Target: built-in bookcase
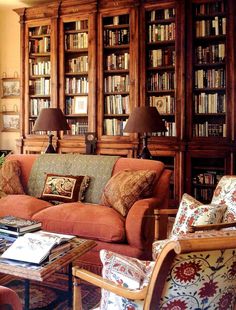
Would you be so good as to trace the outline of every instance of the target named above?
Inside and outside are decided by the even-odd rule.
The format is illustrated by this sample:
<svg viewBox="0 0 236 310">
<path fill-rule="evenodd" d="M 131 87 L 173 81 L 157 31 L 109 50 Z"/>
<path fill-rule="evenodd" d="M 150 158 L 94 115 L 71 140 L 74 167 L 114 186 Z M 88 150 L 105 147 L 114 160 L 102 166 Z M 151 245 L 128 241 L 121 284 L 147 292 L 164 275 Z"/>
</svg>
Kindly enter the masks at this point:
<svg viewBox="0 0 236 310">
<path fill-rule="evenodd" d="M 32 131 L 35 121 L 39 114 L 41 109 L 51 107 L 51 24 L 39 24 L 37 25 L 31 25 L 27 28 L 28 42 L 27 64 L 28 73 L 27 88 L 26 92 L 27 94 L 26 98 L 28 114 L 27 120 L 28 128 L 28 133 L 30 134 L 34 133 Z"/>
</svg>

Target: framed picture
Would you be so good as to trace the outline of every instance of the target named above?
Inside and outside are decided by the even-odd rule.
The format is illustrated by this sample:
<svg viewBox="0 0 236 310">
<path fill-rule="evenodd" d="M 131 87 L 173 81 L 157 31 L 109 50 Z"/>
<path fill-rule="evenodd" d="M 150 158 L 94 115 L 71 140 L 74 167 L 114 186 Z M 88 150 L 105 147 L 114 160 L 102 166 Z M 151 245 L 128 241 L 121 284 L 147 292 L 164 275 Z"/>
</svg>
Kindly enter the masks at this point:
<svg viewBox="0 0 236 310">
<path fill-rule="evenodd" d="M 6 111 L 3 115 L 3 130 L 1 131 L 19 131 L 20 127 L 20 121 L 19 114 L 8 113 L 8 115 Z"/>
<path fill-rule="evenodd" d="M 2 78 L 2 98 L 12 98 L 19 97 L 20 95 L 20 80 L 17 78 Z"/>
<path fill-rule="evenodd" d="M 87 114 L 88 110 L 88 97 L 86 96 L 75 96 L 74 99 L 74 109 L 72 110 L 73 114 Z"/>
</svg>

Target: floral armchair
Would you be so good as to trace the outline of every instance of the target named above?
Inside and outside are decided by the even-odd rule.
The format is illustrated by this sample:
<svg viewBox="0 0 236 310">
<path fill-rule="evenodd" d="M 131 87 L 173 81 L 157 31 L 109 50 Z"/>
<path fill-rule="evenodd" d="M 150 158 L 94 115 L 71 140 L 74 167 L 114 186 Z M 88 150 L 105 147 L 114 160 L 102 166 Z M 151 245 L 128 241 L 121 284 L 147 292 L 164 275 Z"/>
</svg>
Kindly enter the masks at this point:
<svg viewBox="0 0 236 310">
<path fill-rule="evenodd" d="M 176 240 L 168 240 L 157 255 L 154 262 L 146 262 L 122 256 L 105 250 L 101 251 L 101 258 L 103 262 L 103 278 L 82 269 L 73 268 L 73 273 L 76 285 L 82 279 L 102 288 L 102 295 L 100 309 L 116 310 L 117 309 L 133 310 L 142 309 L 160 309 L 164 310 L 179 309 L 183 310 L 194 309 L 206 309 L 211 310 L 215 309 L 234 310 L 236 305 L 236 230 L 228 230 L 226 231 L 213 231 L 205 233 L 186 234 L 181 236 Z M 81 302 L 78 297 L 79 286 L 75 285 L 74 304 L 74 310 L 82 309 Z"/>
</svg>

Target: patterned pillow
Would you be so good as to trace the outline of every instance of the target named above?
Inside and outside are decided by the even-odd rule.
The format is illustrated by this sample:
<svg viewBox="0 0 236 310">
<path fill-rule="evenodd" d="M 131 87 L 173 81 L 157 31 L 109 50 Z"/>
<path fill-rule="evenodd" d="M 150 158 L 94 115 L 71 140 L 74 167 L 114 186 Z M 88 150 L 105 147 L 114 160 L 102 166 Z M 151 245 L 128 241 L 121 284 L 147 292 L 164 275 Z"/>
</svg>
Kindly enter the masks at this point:
<svg viewBox="0 0 236 310">
<path fill-rule="evenodd" d="M 186 233 L 191 225 L 198 225 L 215 224 L 220 223 L 225 212 L 227 207 L 226 205 L 215 205 L 211 204 L 207 205 L 204 205 L 189 195 L 188 194 L 184 194 L 181 201 L 176 217 L 171 234 L 170 233 L 170 238 L 174 236 L 180 235 Z"/>
<path fill-rule="evenodd" d="M 234 176 L 223 176 L 220 180 L 214 192 L 213 197 L 211 203 L 214 204 L 222 204 L 227 205 L 227 209 L 224 215 L 222 222 L 226 223 L 236 221 L 236 177 Z M 232 229 L 234 228 L 229 228 Z"/>
<path fill-rule="evenodd" d="M 142 261 L 137 259 L 117 254 L 110 251 L 104 250 L 100 250 L 100 257 L 103 264 L 103 268 L 102 273 L 103 278 L 110 280 L 119 285 L 123 287 L 135 290 L 136 289 L 140 289 L 148 285 L 155 262 L 146 261 Z M 125 298 L 120 297 L 112 293 L 102 289 L 102 296 L 101 300 L 100 309 L 108 309 L 143 309 L 143 302 L 141 301 L 130 300 Z"/>
<path fill-rule="evenodd" d="M 19 161 L 15 160 L 6 160 L 1 167 L 0 172 L 0 191 L 1 191 L 6 194 L 25 194 L 20 178 L 21 173 L 21 169 Z"/>
<path fill-rule="evenodd" d="M 85 193 L 87 188 L 88 188 L 90 179 L 89 176 L 79 176 L 63 175 L 47 174 L 41 198 L 45 200 L 51 201 L 70 202 L 83 201 L 85 197 Z"/>
<path fill-rule="evenodd" d="M 156 172 L 149 170 L 136 170 L 138 171 L 130 170 L 123 170 L 114 175 L 107 183 L 103 191 L 101 200 L 101 204 L 112 207 L 120 213 L 121 215 L 126 216 L 129 210 L 135 202 L 142 197 L 147 197 L 151 195 L 152 191 L 152 185 L 154 180 L 156 176 Z"/>
</svg>

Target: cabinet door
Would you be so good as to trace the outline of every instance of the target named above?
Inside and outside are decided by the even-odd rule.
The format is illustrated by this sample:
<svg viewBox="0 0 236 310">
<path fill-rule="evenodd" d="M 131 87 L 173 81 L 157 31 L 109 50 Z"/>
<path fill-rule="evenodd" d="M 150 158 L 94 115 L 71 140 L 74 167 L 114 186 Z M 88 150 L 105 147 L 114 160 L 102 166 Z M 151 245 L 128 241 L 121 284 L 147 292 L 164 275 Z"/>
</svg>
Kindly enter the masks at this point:
<svg viewBox="0 0 236 310">
<path fill-rule="evenodd" d="M 96 78 L 95 63 L 96 56 L 95 49 L 95 19 L 93 15 L 81 15 L 66 17 L 61 17 L 60 31 L 61 35 L 60 50 L 60 76 L 61 80 L 60 97 L 60 105 L 66 117 L 71 129 L 66 133 L 64 134 L 64 138 L 74 137 L 75 138 L 84 138 L 84 134 L 90 131 L 95 131 L 95 100 L 96 96 L 95 87 L 95 76 Z"/>
<path fill-rule="evenodd" d="M 137 61 L 138 31 L 136 22 L 137 14 L 135 9 L 113 9 L 109 12 L 106 11 L 99 14 L 99 45 L 98 43 L 99 52 L 98 93 L 98 106 L 98 129 L 99 137 L 103 138 L 108 137 L 112 138 L 119 137 L 116 141 L 120 141 L 120 137 L 127 136 L 124 132 L 124 128 L 130 113 L 132 109 L 137 103 L 138 84 L 137 77 Z"/>
<path fill-rule="evenodd" d="M 189 13 L 189 28 L 194 30 L 188 32 L 188 70 L 188 84 L 187 95 L 188 107 L 187 105 L 189 119 L 188 121 L 189 135 L 190 139 L 196 140 L 202 140 L 222 142 L 230 140 L 231 128 L 230 116 L 232 112 L 230 102 L 232 88 L 230 85 L 229 66 L 234 65 L 230 63 L 232 47 L 229 40 L 230 28 L 230 23 L 228 11 L 228 1 L 193 1 L 188 9 Z"/>
<path fill-rule="evenodd" d="M 41 109 L 56 106 L 55 96 L 52 90 L 52 86 L 55 82 L 53 72 L 55 72 L 54 59 L 55 45 L 53 41 L 54 37 L 52 33 L 54 29 L 51 24 L 51 20 L 42 20 L 40 21 L 27 23 L 26 28 L 25 71 L 26 75 L 25 84 L 25 134 L 33 134 L 33 128 L 35 121 L 38 116 Z M 44 134 L 44 132 L 37 132 L 37 134 Z"/>
</svg>

